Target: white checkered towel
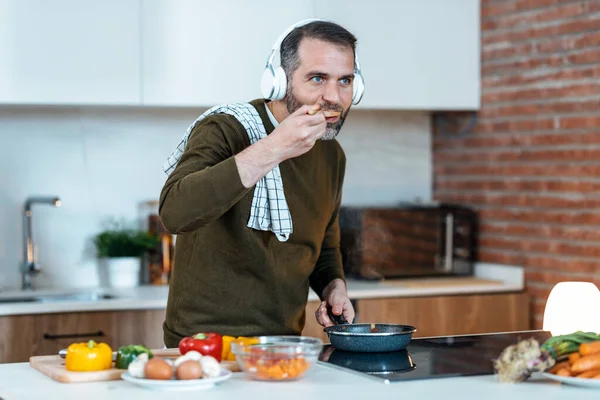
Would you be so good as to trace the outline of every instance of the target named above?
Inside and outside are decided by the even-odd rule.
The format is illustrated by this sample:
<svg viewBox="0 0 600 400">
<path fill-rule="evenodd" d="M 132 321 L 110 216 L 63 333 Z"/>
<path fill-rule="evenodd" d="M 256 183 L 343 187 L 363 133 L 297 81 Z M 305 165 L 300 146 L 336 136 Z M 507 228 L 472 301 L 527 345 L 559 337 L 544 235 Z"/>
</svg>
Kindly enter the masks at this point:
<svg viewBox="0 0 600 400">
<path fill-rule="evenodd" d="M 280 241 L 287 241 L 293 230 L 291 216 L 285 196 L 279 167 L 278 165 L 264 177 L 259 180 L 255 187 L 250 214 L 247 226 L 254 229 L 266 231 L 273 231 Z M 178 146 L 168 158 L 162 168 L 168 175 L 173 171 L 184 151 L 190 134 L 198 122 L 212 114 L 223 113 L 233 115 L 244 127 L 252 144 L 267 136 L 262 120 L 254 107 L 248 103 L 234 103 L 214 106 L 201 115 L 187 130 Z"/>
</svg>

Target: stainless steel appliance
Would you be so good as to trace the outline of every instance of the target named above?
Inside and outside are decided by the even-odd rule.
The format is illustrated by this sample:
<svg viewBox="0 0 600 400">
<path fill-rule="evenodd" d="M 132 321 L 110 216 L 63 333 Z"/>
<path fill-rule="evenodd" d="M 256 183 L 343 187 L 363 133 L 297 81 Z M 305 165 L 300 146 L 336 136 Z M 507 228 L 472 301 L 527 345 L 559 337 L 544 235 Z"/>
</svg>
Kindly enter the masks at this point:
<svg viewBox="0 0 600 400">
<path fill-rule="evenodd" d="M 477 213 L 472 209 L 465 206 L 450 204 L 414 204 L 410 203 L 388 208 L 358 207 L 341 207 L 339 218 L 341 233 L 341 249 L 346 277 L 358 279 L 382 279 L 431 276 L 472 275 L 474 262 L 477 256 Z"/>
</svg>

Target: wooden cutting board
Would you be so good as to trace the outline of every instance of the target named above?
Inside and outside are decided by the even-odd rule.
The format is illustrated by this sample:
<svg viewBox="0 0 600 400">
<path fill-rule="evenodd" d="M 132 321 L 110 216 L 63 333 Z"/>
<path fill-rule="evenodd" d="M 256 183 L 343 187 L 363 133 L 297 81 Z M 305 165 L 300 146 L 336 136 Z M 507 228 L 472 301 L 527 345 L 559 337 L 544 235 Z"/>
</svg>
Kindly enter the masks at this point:
<svg viewBox="0 0 600 400">
<path fill-rule="evenodd" d="M 51 355 L 47 356 L 36 356 L 29 358 L 30 366 L 47 376 L 58 382 L 65 383 L 73 383 L 120 380 L 122 374 L 125 370 L 113 368 L 108 370 L 85 372 L 77 372 L 65 370 L 65 359 L 57 355 Z M 175 358 L 181 355 L 178 349 L 158 349 L 151 352 L 156 356 L 167 358 Z M 236 361 L 222 361 L 221 365 L 233 372 L 239 372 L 241 371 Z"/>
</svg>

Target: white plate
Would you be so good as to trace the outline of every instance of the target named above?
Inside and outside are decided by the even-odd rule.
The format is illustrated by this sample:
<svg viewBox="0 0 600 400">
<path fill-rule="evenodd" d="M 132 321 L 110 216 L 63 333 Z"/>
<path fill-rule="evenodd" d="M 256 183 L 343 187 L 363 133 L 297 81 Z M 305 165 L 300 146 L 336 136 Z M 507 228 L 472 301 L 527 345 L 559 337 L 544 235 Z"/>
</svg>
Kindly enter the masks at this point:
<svg viewBox="0 0 600 400">
<path fill-rule="evenodd" d="M 178 380 L 174 379 L 170 380 L 159 380 L 140 378 L 136 378 L 132 376 L 127 372 L 125 372 L 121 375 L 122 379 L 142 387 L 153 390 L 194 390 L 205 389 L 213 387 L 218 383 L 227 380 L 232 376 L 232 372 L 225 368 L 221 367 L 220 374 L 219 376 L 212 378 L 205 378 L 190 380 Z"/>
<path fill-rule="evenodd" d="M 542 375 L 550 379 L 571 385 L 583 387 L 594 388 L 600 389 L 600 379 L 593 379 L 570 377 L 566 377 L 544 372 Z"/>
</svg>

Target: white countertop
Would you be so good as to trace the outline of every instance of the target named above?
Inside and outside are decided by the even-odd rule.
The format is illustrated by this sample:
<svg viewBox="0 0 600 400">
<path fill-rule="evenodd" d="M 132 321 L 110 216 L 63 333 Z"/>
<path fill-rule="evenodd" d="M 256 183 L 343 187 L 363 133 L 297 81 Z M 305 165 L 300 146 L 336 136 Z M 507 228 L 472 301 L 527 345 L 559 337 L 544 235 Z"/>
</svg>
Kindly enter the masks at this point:
<svg viewBox="0 0 600 400">
<path fill-rule="evenodd" d="M 48 289 L 25 292 L 21 291 L 10 291 L 0 292 L 0 316 L 64 312 L 148 309 L 166 309 L 169 286 L 143 286 L 132 289 Z M 442 278 L 406 279 L 377 281 L 364 281 L 348 280 L 347 286 L 350 299 L 365 299 L 374 298 L 432 296 L 466 294 L 508 292 L 518 292 L 524 290 L 523 269 L 518 267 L 480 263 L 476 265 L 474 277 L 460 278 Z M 115 295 L 115 299 L 86 301 L 78 300 L 42 302 L 21 302 L 1 303 L 2 299 L 24 297 L 81 293 L 91 292 Z M 318 300 L 318 296 L 311 289 L 308 301 Z"/>
<path fill-rule="evenodd" d="M 600 390 L 582 388 L 564 385 L 544 378 L 535 377 L 526 382 L 515 384 L 503 384 L 498 382 L 495 376 L 483 376 L 418 380 L 397 382 L 388 384 L 352 373 L 339 370 L 323 364 L 316 364 L 302 379 L 291 382 L 261 382 L 252 380 L 242 373 L 234 373 L 233 377 L 217 386 L 201 390 L 169 392 L 157 391 L 141 388 L 123 380 L 91 383 L 59 383 L 45 376 L 25 363 L 0 365 L 0 397 L 6 400 L 32 400 L 36 399 L 53 400 L 103 400 L 110 399 L 147 400 L 173 398 L 180 400 L 238 399 L 251 400 L 280 399 L 290 400 L 325 399 L 358 399 L 362 400 L 377 399 L 433 399 L 488 400 L 573 399 L 582 400 L 599 398 Z"/>
</svg>

